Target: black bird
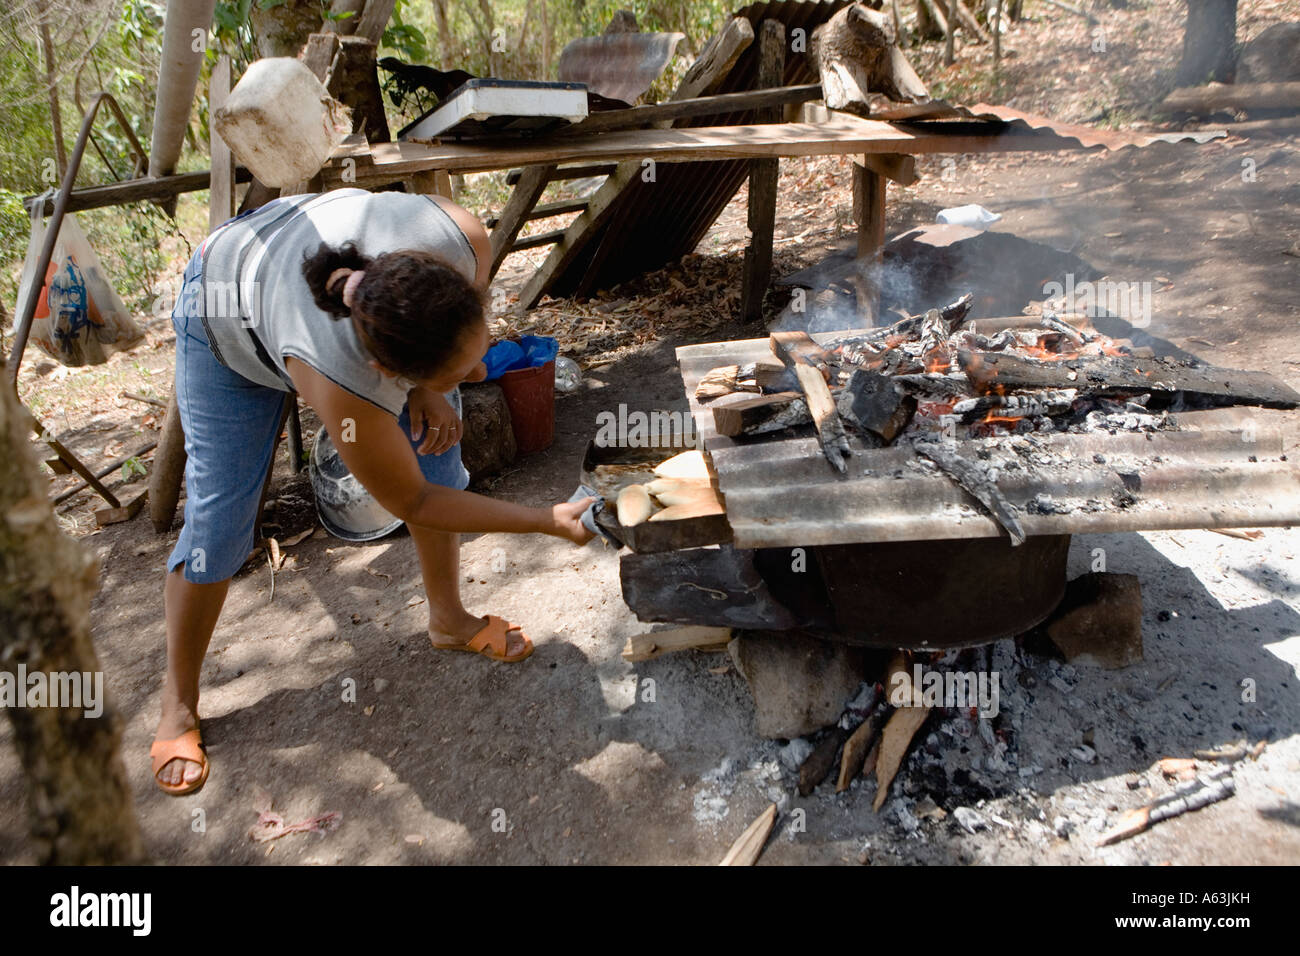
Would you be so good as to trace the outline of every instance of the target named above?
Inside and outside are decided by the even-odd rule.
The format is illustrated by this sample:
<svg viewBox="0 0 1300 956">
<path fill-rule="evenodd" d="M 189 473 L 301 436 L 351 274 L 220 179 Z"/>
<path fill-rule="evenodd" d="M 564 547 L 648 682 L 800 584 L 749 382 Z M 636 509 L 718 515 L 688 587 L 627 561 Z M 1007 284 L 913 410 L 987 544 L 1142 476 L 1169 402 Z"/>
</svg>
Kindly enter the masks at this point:
<svg viewBox="0 0 1300 956">
<path fill-rule="evenodd" d="M 403 96 L 419 96 L 419 90 L 431 93 L 439 104 L 463 84 L 476 77 L 463 70 L 442 71 L 428 66 L 405 63 L 392 56 L 379 59 L 378 65 L 391 74 L 391 86 Z"/>
</svg>

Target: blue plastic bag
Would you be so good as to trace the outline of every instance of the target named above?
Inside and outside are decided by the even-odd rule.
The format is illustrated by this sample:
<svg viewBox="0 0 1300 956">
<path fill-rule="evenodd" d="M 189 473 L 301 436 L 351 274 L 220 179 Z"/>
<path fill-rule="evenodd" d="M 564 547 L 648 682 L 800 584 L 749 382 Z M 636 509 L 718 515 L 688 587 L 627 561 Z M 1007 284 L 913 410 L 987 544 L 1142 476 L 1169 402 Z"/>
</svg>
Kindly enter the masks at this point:
<svg viewBox="0 0 1300 956">
<path fill-rule="evenodd" d="M 526 335 L 518 337 L 518 341 L 504 340 L 493 345 L 484 356 L 484 362 L 487 368 L 486 380 L 494 380 L 506 372 L 519 369 L 543 366 L 558 355 L 558 340 L 552 337 Z"/>
</svg>

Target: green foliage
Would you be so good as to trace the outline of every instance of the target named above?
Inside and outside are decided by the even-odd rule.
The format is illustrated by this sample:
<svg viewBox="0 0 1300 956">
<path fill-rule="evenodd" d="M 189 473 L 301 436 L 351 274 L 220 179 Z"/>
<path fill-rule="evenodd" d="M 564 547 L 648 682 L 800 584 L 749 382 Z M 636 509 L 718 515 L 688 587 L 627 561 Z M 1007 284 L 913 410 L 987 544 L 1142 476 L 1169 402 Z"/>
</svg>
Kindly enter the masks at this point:
<svg viewBox="0 0 1300 956">
<path fill-rule="evenodd" d="M 409 5 L 408 0 L 397 0 L 392 18 L 382 36 L 381 45 L 391 50 L 404 61 L 415 63 L 426 63 L 430 56 L 426 35 L 417 25 L 405 21 L 406 9 Z"/>
<path fill-rule="evenodd" d="M 0 189 L 0 263 L 21 262 L 25 254 L 30 230 L 30 220 L 22 204 L 20 195 L 7 189 Z M 17 302 L 17 270 L 11 275 L 9 269 L 0 271 L 0 294 L 6 303 Z"/>
<path fill-rule="evenodd" d="M 129 482 L 137 477 L 144 477 L 147 473 L 147 468 L 143 461 L 137 456 L 132 456 L 124 462 L 121 469 L 121 473 L 123 482 Z"/>
</svg>

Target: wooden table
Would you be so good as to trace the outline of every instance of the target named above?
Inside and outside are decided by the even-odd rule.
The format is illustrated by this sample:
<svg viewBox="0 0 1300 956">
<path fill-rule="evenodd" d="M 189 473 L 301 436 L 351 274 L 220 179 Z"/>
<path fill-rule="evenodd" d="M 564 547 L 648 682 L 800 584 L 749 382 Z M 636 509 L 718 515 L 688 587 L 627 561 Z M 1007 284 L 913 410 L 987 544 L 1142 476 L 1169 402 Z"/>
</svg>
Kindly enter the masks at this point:
<svg viewBox="0 0 1300 956">
<path fill-rule="evenodd" d="M 345 187 L 375 188 L 402 180 L 412 192 L 447 194 L 448 175 L 527 167 L 493 234 L 494 270 L 515 246 L 516 236 L 550 179 L 563 178 L 563 164 L 621 164 L 622 182 L 614 174 L 566 229 L 548 238 L 556 247 L 519 296 L 522 309 L 533 306 L 547 290 L 550 279 L 571 261 L 586 232 L 614 213 L 622 188 L 643 164 L 735 160 L 769 160 L 780 157 L 847 155 L 854 156 L 854 213 L 859 226 L 858 256 L 865 260 L 879 260 L 885 240 L 885 180 L 908 185 L 916 181 L 915 155 L 1096 148 L 1055 130 L 987 120 L 893 123 L 836 114 L 830 121 L 685 128 L 659 128 L 579 135 L 569 134 L 506 143 L 398 142 L 369 145 L 355 136 L 338 149 L 308 188 L 314 191 Z M 878 290 L 859 289 L 864 319 L 873 320 Z"/>
</svg>

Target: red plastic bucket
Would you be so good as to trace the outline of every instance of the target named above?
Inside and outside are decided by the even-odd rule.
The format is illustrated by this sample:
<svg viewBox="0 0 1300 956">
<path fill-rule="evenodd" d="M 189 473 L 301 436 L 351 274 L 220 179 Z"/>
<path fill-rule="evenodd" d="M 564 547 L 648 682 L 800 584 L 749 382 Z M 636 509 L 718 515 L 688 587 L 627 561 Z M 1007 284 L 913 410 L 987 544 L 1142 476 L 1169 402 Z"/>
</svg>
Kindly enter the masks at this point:
<svg viewBox="0 0 1300 956">
<path fill-rule="evenodd" d="M 554 402 L 555 362 L 553 358 L 544 365 L 504 372 L 499 379 L 511 415 L 512 429 L 516 440 L 518 454 L 524 455 L 544 450 L 552 445 L 554 437 Z"/>
</svg>

